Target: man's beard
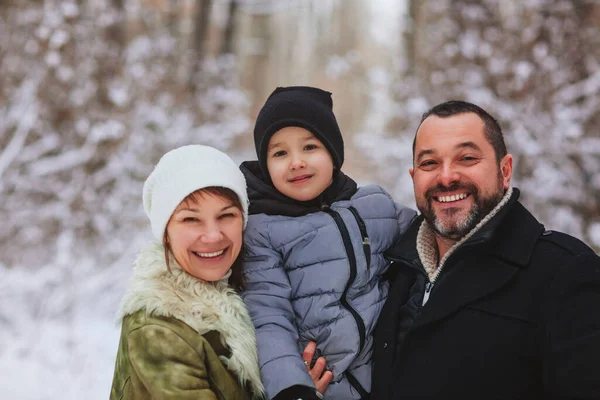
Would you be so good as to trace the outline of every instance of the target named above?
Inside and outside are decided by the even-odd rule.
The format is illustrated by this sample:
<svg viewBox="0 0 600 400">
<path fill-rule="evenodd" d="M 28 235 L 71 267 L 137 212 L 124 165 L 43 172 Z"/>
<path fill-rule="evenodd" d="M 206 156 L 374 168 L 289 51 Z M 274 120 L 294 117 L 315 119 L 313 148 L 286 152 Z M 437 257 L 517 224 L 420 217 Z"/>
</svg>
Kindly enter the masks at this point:
<svg viewBox="0 0 600 400">
<path fill-rule="evenodd" d="M 425 204 L 417 204 L 418 207 L 425 219 L 435 232 L 442 237 L 453 240 L 459 240 L 472 230 L 480 221 L 492 211 L 501 200 L 504 194 L 502 180 L 500 180 L 498 190 L 488 197 L 481 197 L 476 186 L 470 183 L 460 184 L 454 184 L 449 187 L 445 187 L 441 185 L 428 189 L 425 194 Z M 433 198 L 432 193 L 436 193 L 436 197 L 448 192 L 455 192 L 462 189 L 469 193 L 473 198 L 473 205 L 471 209 L 467 211 L 467 215 L 461 218 L 454 216 L 460 211 L 451 208 L 449 209 L 438 211 L 438 214 L 444 214 L 445 218 L 438 218 L 432 207 Z"/>
</svg>

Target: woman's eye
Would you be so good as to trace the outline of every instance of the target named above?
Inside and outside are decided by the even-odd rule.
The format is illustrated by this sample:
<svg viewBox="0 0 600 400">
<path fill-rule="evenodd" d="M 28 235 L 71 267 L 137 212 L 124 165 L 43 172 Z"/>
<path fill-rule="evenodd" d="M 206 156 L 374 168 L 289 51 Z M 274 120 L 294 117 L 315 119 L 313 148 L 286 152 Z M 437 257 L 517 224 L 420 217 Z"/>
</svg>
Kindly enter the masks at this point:
<svg viewBox="0 0 600 400">
<path fill-rule="evenodd" d="M 183 222 L 194 222 L 198 221 L 197 218 L 193 217 L 185 217 L 183 220 Z"/>
<path fill-rule="evenodd" d="M 221 214 L 219 218 L 221 219 L 230 218 L 235 216 L 235 214 L 231 213 L 227 213 L 225 214 Z"/>
</svg>

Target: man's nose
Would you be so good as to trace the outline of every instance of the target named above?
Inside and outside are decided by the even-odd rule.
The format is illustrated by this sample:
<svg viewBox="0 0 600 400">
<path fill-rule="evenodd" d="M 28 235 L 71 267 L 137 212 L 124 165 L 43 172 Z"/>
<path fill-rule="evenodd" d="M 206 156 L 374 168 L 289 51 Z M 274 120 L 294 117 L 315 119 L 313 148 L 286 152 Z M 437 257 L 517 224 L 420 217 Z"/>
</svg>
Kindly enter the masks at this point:
<svg viewBox="0 0 600 400">
<path fill-rule="evenodd" d="M 450 164 L 443 164 L 438 177 L 438 183 L 445 187 L 449 187 L 460 180 L 460 175 L 456 169 Z"/>
</svg>

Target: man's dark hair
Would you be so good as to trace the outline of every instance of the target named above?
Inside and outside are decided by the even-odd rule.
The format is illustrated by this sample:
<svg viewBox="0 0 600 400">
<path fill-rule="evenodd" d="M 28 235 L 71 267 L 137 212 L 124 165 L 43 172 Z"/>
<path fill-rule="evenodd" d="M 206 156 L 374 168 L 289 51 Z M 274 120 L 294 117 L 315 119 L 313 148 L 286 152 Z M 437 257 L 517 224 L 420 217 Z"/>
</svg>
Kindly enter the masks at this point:
<svg viewBox="0 0 600 400">
<path fill-rule="evenodd" d="M 484 123 L 484 133 L 489 143 L 493 146 L 498 164 L 507 153 L 507 151 L 501 128 L 497 120 L 482 108 L 474 104 L 464 101 L 452 100 L 434 106 L 423 114 L 420 122 L 417 128 L 417 132 L 424 120 L 432 115 L 444 118 L 459 114 L 468 113 L 474 113 L 478 115 Z M 415 133 L 412 150 L 413 152 L 413 161 L 414 161 L 416 141 L 416 133 Z"/>
</svg>

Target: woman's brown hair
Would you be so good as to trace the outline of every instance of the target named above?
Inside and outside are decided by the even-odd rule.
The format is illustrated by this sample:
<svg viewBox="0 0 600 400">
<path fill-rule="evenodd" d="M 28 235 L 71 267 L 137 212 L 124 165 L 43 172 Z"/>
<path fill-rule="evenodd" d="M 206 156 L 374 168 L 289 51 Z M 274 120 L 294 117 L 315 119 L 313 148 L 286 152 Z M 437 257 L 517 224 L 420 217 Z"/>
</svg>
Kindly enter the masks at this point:
<svg viewBox="0 0 600 400">
<path fill-rule="evenodd" d="M 244 211 L 240 200 L 233 190 L 227 188 L 215 186 L 211 186 L 197 190 L 191 193 L 182 200 L 182 202 L 189 201 L 193 201 L 197 202 L 199 196 L 208 195 L 216 196 L 229 201 L 237 208 L 241 211 Z M 245 289 L 245 281 L 242 273 L 243 255 L 245 251 L 245 247 L 242 241 L 240 252 L 231 267 L 231 273 L 228 282 L 233 289 L 239 292 Z M 163 240 L 165 259 L 167 268 L 171 273 L 170 264 L 170 260 L 169 253 L 173 254 L 168 240 L 167 230 L 165 229 Z"/>
</svg>

